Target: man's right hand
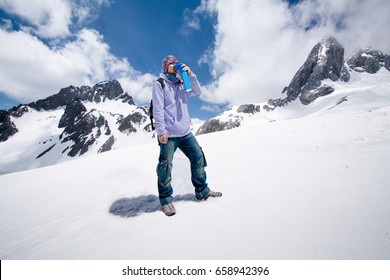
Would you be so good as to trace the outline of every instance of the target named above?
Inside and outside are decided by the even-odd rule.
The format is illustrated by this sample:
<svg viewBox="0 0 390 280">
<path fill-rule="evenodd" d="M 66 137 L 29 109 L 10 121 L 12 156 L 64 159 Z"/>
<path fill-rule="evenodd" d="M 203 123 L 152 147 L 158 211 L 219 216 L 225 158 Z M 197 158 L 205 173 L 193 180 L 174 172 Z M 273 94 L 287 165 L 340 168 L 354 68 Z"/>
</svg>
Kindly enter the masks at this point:
<svg viewBox="0 0 390 280">
<path fill-rule="evenodd" d="M 160 135 L 159 134 L 158 139 L 161 144 L 166 144 L 168 141 L 168 135 L 166 134 L 162 134 L 164 135 Z"/>
</svg>

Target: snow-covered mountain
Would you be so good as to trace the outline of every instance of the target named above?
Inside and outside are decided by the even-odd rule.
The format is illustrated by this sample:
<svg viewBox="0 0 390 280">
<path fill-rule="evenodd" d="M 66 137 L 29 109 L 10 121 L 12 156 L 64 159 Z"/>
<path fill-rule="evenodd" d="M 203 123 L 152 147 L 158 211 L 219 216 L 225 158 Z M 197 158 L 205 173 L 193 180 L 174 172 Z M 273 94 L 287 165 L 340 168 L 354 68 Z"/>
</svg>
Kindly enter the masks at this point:
<svg viewBox="0 0 390 280">
<path fill-rule="evenodd" d="M 260 113 L 260 110 L 271 111 L 279 107 L 289 106 L 293 103 L 299 102 L 304 105 L 308 105 L 318 98 L 332 94 L 337 94 L 339 89 L 349 88 L 349 92 L 359 88 L 364 84 L 374 87 L 390 81 L 385 75 L 377 74 L 382 68 L 385 72 L 390 70 L 390 55 L 374 49 L 361 49 L 353 53 L 348 59 L 344 60 L 344 49 L 340 43 L 332 36 L 325 36 L 322 40 L 315 45 L 304 63 L 297 72 L 288 86 L 283 89 L 282 94 L 286 96 L 282 98 L 270 99 L 267 103 L 246 104 L 232 107 L 226 111 L 204 123 L 197 132 L 198 135 L 218 131 L 235 128 L 241 125 L 241 122 L 249 116 Z M 310 110 L 313 106 L 309 106 L 299 110 Z M 368 73 L 374 75 L 373 77 L 365 75 L 358 75 Z M 346 100 L 340 100 L 341 103 Z"/>
<path fill-rule="evenodd" d="M 0 164 L 2 173 L 51 165 L 46 167 L 0 175 L 0 259 L 7 259 L 287 259 L 390 259 L 390 174 L 390 77 L 388 56 L 374 50 L 363 50 L 353 55 L 342 65 L 330 61 L 326 54 L 334 54 L 339 63 L 342 51 L 335 42 L 335 50 L 325 51 L 333 46 L 326 43 L 318 46 L 287 88 L 285 102 L 273 102 L 235 106 L 199 128 L 198 139 L 208 161 L 207 174 L 210 188 L 224 193 L 221 198 L 195 203 L 188 159 L 179 151 L 175 154 L 172 183 L 174 188 L 176 215 L 168 218 L 161 212 L 158 202 L 155 170 L 159 149 L 149 132 L 146 108 L 134 106 L 131 97 L 124 93 L 116 81 L 101 83 L 94 87 L 68 88 L 49 98 L 1 112 Z M 219 125 L 233 129 L 206 134 L 218 130 Z M 311 82 L 302 84 L 300 79 Z"/>
<path fill-rule="evenodd" d="M 22 104 L 9 110 L 0 110 L 0 173 L 3 174 L 60 163 L 77 157 L 91 155 L 140 143 L 154 143 L 147 108 L 135 105 L 131 96 L 124 92 L 118 81 L 114 80 L 99 83 L 92 87 L 86 86 L 76 87 L 72 86 L 62 89 L 56 94 L 29 104 Z M 344 62 L 344 48 L 332 37 L 326 36 L 313 48 L 304 64 L 297 72 L 290 83 L 283 91 L 285 97 L 270 100 L 266 103 L 248 104 L 235 106 L 202 124 L 194 124 L 193 130 L 199 135 L 238 127 L 248 117 L 288 105 L 288 107 L 295 108 L 298 103 L 306 104 L 298 110 L 313 110 L 312 102 L 318 98 L 328 95 L 337 95 L 338 91 L 347 89 L 351 92 L 364 86 L 373 87 L 390 82 L 385 74 L 380 76 L 381 72 L 390 70 L 390 56 L 377 50 L 365 49 L 357 51 Z"/>
<path fill-rule="evenodd" d="M 334 82 L 335 91 L 331 94 L 315 100 L 308 106 L 294 101 L 288 106 L 258 113 L 256 106 L 241 107 L 240 112 L 245 119 L 238 128 L 197 136 L 198 141 L 202 147 L 208 162 L 207 172 L 210 188 L 223 192 L 222 198 L 198 202 L 193 201 L 193 188 L 191 184 L 188 159 L 179 151 L 175 154 L 172 183 L 174 188 L 176 215 L 168 218 L 161 212 L 158 203 L 155 168 L 158 156 L 158 147 L 155 143 L 134 145 L 42 168 L 0 176 L 0 256 L 1 260 L 18 259 L 172 259 L 240 259 L 245 260 L 274 259 L 348 259 L 390 259 L 390 156 L 390 94 L 389 71 L 382 68 L 375 74 L 351 72 L 350 83 Z"/>
<path fill-rule="evenodd" d="M 0 149 L 2 156 L 0 160 L 0 174 L 12 172 L 59 163 L 75 157 L 94 154 L 134 144 L 153 141 L 147 107 L 140 107 L 135 105 L 131 96 L 124 92 L 118 80 L 100 82 L 92 87 L 87 86 L 77 87 L 71 86 L 60 90 L 60 92 L 45 99 L 15 107 L 7 111 L 0 110 Z"/>
</svg>

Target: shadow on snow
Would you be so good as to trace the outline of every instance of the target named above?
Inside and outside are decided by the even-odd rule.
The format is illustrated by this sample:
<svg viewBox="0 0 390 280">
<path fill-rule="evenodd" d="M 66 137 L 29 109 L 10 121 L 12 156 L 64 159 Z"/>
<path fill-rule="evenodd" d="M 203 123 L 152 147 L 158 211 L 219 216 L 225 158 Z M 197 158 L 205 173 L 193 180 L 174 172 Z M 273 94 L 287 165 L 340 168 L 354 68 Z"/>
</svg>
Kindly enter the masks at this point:
<svg viewBox="0 0 390 280">
<path fill-rule="evenodd" d="M 109 213 L 119 216 L 128 218 L 129 217 L 134 217 L 143 213 L 151 213 L 161 211 L 161 207 L 158 196 L 153 195 L 144 195 L 139 197 L 129 198 L 122 198 L 114 202 L 109 209 Z M 197 201 L 194 194 L 186 194 L 184 195 L 178 195 L 174 196 L 174 202 L 183 201 Z"/>
</svg>

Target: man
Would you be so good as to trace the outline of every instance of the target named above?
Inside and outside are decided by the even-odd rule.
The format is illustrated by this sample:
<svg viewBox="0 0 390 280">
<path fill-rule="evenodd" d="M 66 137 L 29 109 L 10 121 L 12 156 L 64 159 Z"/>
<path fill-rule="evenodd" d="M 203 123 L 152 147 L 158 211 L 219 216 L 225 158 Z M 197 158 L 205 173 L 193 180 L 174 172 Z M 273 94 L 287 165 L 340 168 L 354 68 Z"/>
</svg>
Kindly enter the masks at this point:
<svg viewBox="0 0 390 280">
<path fill-rule="evenodd" d="M 171 176 L 173 156 L 178 147 L 189 159 L 191 164 L 191 181 L 195 188 L 195 195 L 198 200 L 204 200 L 210 197 L 220 197 L 223 193 L 211 191 L 206 182 L 206 174 L 204 169 L 206 166 L 206 162 L 204 154 L 190 128 L 191 120 L 188 111 L 187 103 L 188 97 L 199 95 L 201 92 L 200 86 L 196 76 L 189 67 L 183 64 L 183 69 L 188 74 L 192 90 L 187 92 L 180 77 L 174 68 L 178 61 L 172 54 L 163 59 L 162 65 L 161 82 L 155 81 L 153 89 L 153 113 L 160 149 L 159 161 L 157 168 L 159 200 L 162 206 L 162 211 L 168 216 L 173 216 L 176 212 L 172 203 L 173 199 L 173 189 L 171 185 Z"/>
</svg>

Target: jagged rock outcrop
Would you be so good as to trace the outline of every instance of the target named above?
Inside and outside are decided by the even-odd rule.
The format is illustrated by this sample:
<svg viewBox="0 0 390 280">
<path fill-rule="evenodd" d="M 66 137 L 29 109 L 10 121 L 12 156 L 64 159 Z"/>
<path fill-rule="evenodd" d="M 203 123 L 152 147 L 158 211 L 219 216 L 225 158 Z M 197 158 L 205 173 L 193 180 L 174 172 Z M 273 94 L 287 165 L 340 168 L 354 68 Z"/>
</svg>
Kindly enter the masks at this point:
<svg viewBox="0 0 390 280">
<path fill-rule="evenodd" d="M 98 152 L 101 153 L 111 150 L 113 145 L 114 145 L 115 141 L 115 139 L 113 135 L 111 135 L 107 141 L 102 145 Z"/>
<path fill-rule="evenodd" d="M 386 69 L 390 71 L 390 55 L 384 53 L 378 50 L 368 48 L 364 49 L 361 49 L 353 54 L 347 59 L 346 63 L 349 67 L 355 71 L 360 72 L 366 72 L 372 74 L 377 73 L 381 67 L 385 67 Z"/>
<path fill-rule="evenodd" d="M 124 92 L 120 84 L 116 79 L 112 81 L 107 81 L 101 82 L 97 84 L 92 87 L 86 86 L 77 87 L 71 86 L 61 89 L 59 93 L 53 95 L 41 100 L 27 104 L 27 106 L 39 111 L 44 110 L 53 110 L 70 104 L 76 99 L 82 101 L 86 101 L 98 103 L 103 102 L 108 99 L 109 100 L 118 100 L 122 102 L 134 105 L 133 98 Z"/>
<path fill-rule="evenodd" d="M 283 89 L 282 94 L 286 94 L 284 98 L 270 99 L 262 108 L 267 111 L 284 106 L 297 99 L 304 105 L 308 105 L 318 98 L 334 93 L 333 82 L 343 82 L 348 83 L 350 79 L 351 71 L 362 72 L 373 74 L 377 73 L 382 67 L 390 71 L 390 55 L 384 53 L 378 50 L 368 48 L 357 51 L 344 62 L 344 48 L 333 36 L 326 36 L 314 46 L 304 63 L 296 73 L 288 86 Z M 197 135 L 234 128 L 239 126 L 244 118 L 240 113 L 254 114 L 260 111 L 260 105 L 246 104 L 228 110 L 213 118 L 205 122 L 199 129 Z M 345 102 L 342 98 L 340 102 Z"/>
<path fill-rule="evenodd" d="M 287 96 L 285 99 L 273 99 L 269 100 L 268 105 L 264 106 L 264 109 L 269 110 L 279 106 L 284 106 L 299 97 L 302 104 L 308 105 L 318 97 L 327 95 L 333 92 L 334 90 L 332 86 L 327 84 L 323 84 L 324 80 L 329 79 L 332 81 L 340 81 L 349 82 L 350 76 L 344 64 L 344 49 L 340 43 L 333 37 L 329 36 L 325 36 L 322 40 L 315 45 L 304 63 L 294 76 L 291 82 L 283 91 Z"/>
<path fill-rule="evenodd" d="M 123 133 L 124 133 L 128 134 L 133 132 L 137 132 L 137 127 L 144 123 L 148 120 L 147 115 L 148 117 L 148 112 L 145 107 L 140 107 L 140 108 L 134 111 L 134 112 L 123 118 L 123 117 L 119 118 L 117 124 L 118 122 L 119 126 L 118 129 Z M 145 132 L 146 131 L 148 129 L 144 128 Z"/>
<path fill-rule="evenodd" d="M 235 120 L 223 121 L 222 121 L 218 119 L 211 119 L 207 121 L 200 127 L 196 133 L 196 135 L 206 134 L 209 133 L 226 130 L 238 127 L 240 126 L 240 121 L 237 117 Z"/>
<path fill-rule="evenodd" d="M 32 111 L 45 113 L 50 112 L 63 112 L 61 117 L 57 118 L 58 123 L 57 127 L 63 130 L 56 136 L 58 142 L 48 146 L 46 141 L 42 141 L 43 149 L 36 157 L 36 159 L 45 157 L 53 151 L 57 153 L 60 149 L 63 154 L 72 157 L 82 155 L 89 151 L 91 147 L 99 147 L 93 149 L 99 153 L 107 151 L 113 148 L 117 138 L 114 136 L 113 131 L 128 135 L 140 131 L 150 132 L 148 118 L 148 110 L 144 107 L 137 107 L 134 103 L 133 98 L 124 92 L 118 80 L 100 82 L 92 87 L 86 86 L 77 87 L 71 86 L 61 89 L 58 93 L 31 103 L 14 107 L 8 111 L 0 110 L 0 141 L 6 141 L 13 135 L 19 131 L 13 121 L 12 123 L 12 118 L 22 118 L 26 112 Z M 121 113 L 113 112 L 109 112 L 112 105 L 114 109 L 119 106 L 116 102 L 120 102 Z M 98 108 L 105 108 L 103 112 L 95 108 L 95 104 L 101 104 Z M 125 117 L 121 114 L 128 109 L 128 113 Z M 103 104 L 108 101 L 112 102 L 107 107 Z M 47 135 L 52 140 L 54 135 Z M 51 118 L 56 119 L 53 115 Z"/>
<path fill-rule="evenodd" d="M 13 135 L 18 132 L 18 131 L 15 125 L 11 120 L 10 115 L 11 115 L 10 112 L 9 112 L 5 110 L 0 110 L 0 142 L 3 142 L 7 140 Z"/>
<path fill-rule="evenodd" d="M 84 114 L 76 115 L 74 121 L 67 125 L 64 130 L 60 136 L 61 143 L 70 142 L 71 146 L 65 149 L 63 152 L 67 152 L 67 155 L 73 157 L 77 155 L 82 155 L 88 151 L 89 146 L 93 145 L 96 139 L 100 137 L 103 133 L 106 135 L 110 135 L 111 133 L 107 120 L 96 110 L 94 109 L 89 112 Z"/>
<path fill-rule="evenodd" d="M 243 104 L 245 105 L 240 105 L 237 110 L 238 113 L 253 114 L 260 112 L 260 107 L 259 105 L 251 104 Z"/>
<path fill-rule="evenodd" d="M 83 104 L 81 103 L 80 99 L 77 98 L 74 100 L 66 106 L 64 113 L 61 118 L 59 122 L 58 127 L 61 128 L 71 126 L 77 121 L 79 117 L 81 117 L 83 113 L 87 111 L 87 110 Z"/>
<path fill-rule="evenodd" d="M 0 143 L 19 136 L 18 131 L 28 126 L 24 121 L 28 122 L 30 118 L 35 118 L 35 122 L 31 126 L 37 125 L 40 129 L 36 135 L 30 135 L 33 139 L 25 149 L 34 150 L 33 162 L 30 166 L 40 166 L 35 161 L 43 158 L 42 163 L 57 162 L 65 158 L 78 156 L 87 153 L 99 153 L 127 145 L 128 137 L 134 134 L 142 135 L 150 138 L 151 128 L 148 111 L 145 107 L 136 107 L 131 96 L 124 92 L 118 80 L 99 82 L 92 87 L 86 86 L 77 87 L 71 86 L 62 89 L 56 94 L 29 104 L 22 104 L 9 110 L 0 110 Z M 390 71 L 390 56 L 374 49 L 362 49 L 352 55 L 344 62 L 344 48 L 332 36 L 326 36 L 314 46 L 303 65 L 296 73 L 290 83 L 283 91 L 284 98 L 270 99 L 263 109 L 270 110 L 283 106 L 297 99 L 306 106 L 321 96 L 332 94 L 335 81 L 348 82 L 351 74 L 358 72 L 376 73 L 383 67 Z M 230 129 L 238 127 L 248 118 L 260 112 L 260 104 L 245 104 L 240 106 L 236 106 L 205 122 L 197 131 L 197 135 Z M 344 98 L 339 101 L 344 103 Z"/>
<path fill-rule="evenodd" d="M 334 90 L 332 86 L 324 84 L 323 86 L 322 81 L 328 79 L 335 81 L 341 80 L 348 83 L 350 76 L 344 65 L 344 49 L 341 45 L 335 38 L 326 36 L 313 48 L 303 66 L 298 71 L 287 88 L 286 93 L 287 97 L 291 100 L 294 100 L 299 97 L 301 102 L 306 105 L 309 104 L 317 98 L 329 94 Z"/>
<path fill-rule="evenodd" d="M 13 117 L 18 118 L 22 116 L 23 116 L 23 114 L 29 111 L 29 107 L 24 105 L 19 105 L 19 106 L 12 108 L 14 109 L 9 110 L 10 115 Z"/>
<path fill-rule="evenodd" d="M 306 61 L 294 76 L 289 86 L 285 87 L 282 92 L 286 94 L 285 98 L 270 99 L 267 104 L 262 107 L 268 111 L 278 107 L 286 106 L 290 102 L 298 98 L 304 106 L 309 104 L 319 97 L 331 94 L 334 90 L 333 86 L 325 81 L 329 79 L 334 82 L 339 81 L 348 82 L 350 78 L 350 74 L 348 70 L 359 72 L 366 72 L 372 74 L 377 73 L 382 66 L 390 71 L 390 55 L 384 53 L 378 50 L 368 48 L 360 50 L 354 53 L 344 62 L 344 49 L 340 43 L 334 38 L 330 36 L 325 36 L 320 42 L 316 44 L 310 53 Z"/>
<path fill-rule="evenodd" d="M 197 130 L 196 135 L 206 134 L 209 133 L 226 130 L 235 128 L 240 126 L 242 121 L 246 117 L 244 116 L 249 116 L 260 112 L 260 105 L 250 104 L 245 104 L 237 107 L 233 107 L 229 109 L 221 114 L 207 121 Z"/>
</svg>

